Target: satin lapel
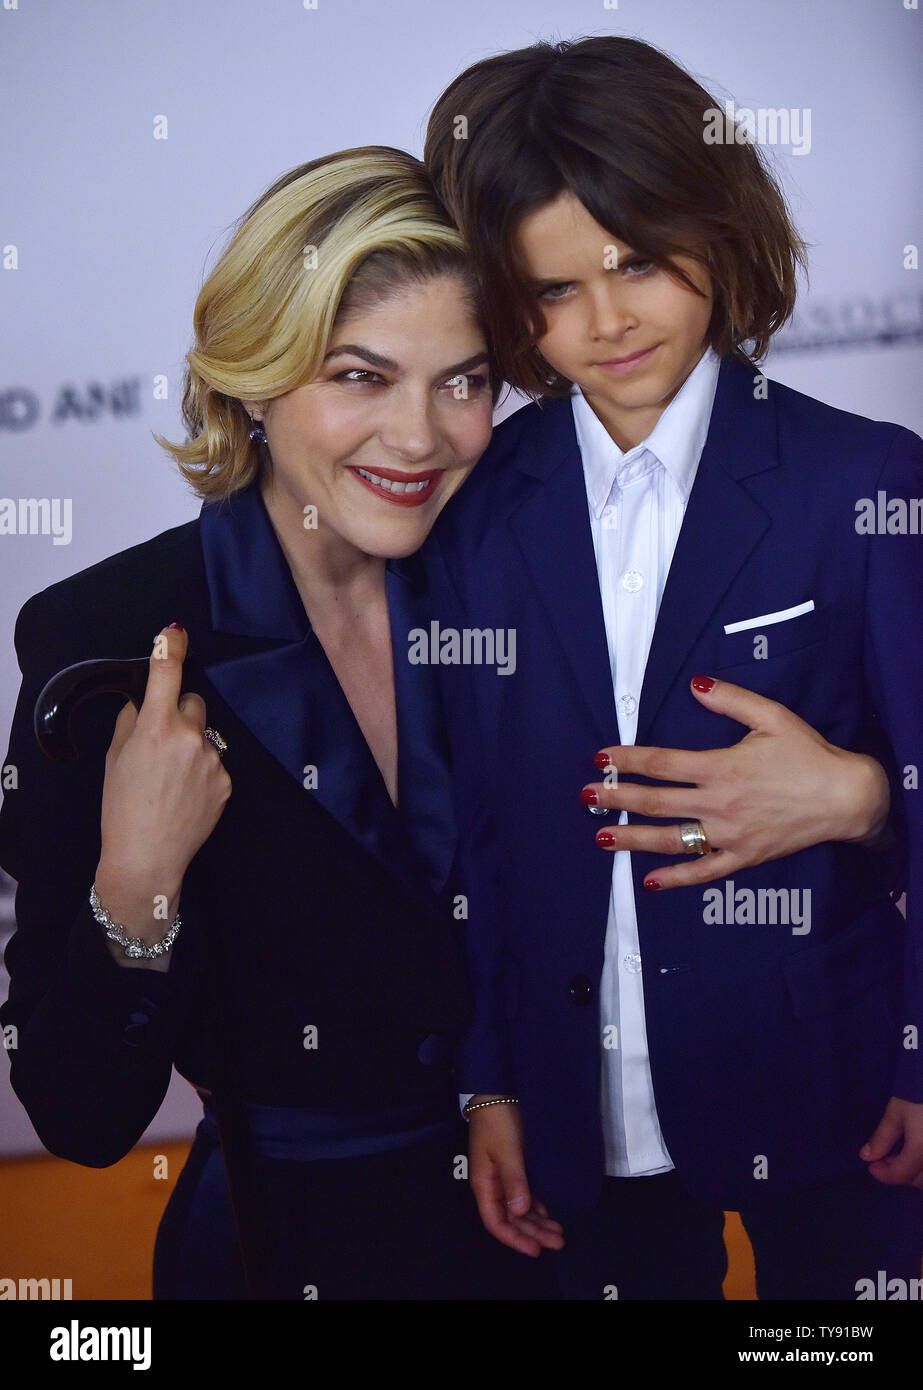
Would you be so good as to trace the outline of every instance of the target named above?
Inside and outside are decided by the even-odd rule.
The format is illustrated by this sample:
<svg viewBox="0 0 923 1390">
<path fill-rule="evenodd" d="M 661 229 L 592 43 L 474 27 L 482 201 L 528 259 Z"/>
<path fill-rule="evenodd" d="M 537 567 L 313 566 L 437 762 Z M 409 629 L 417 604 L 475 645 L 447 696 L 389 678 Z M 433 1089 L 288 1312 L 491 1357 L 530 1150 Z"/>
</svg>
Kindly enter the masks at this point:
<svg viewBox="0 0 923 1390">
<path fill-rule="evenodd" d="M 398 728 L 398 798 L 402 822 L 413 827 L 413 845 L 418 858 L 425 862 L 432 889 L 438 893 L 446 881 L 456 850 L 457 831 L 453 807 L 453 790 L 449 771 L 446 726 L 441 704 L 437 668 L 431 664 L 411 664 L 408 658 L 413 629 L 428 630 L 430 618 L 422 566 L 415 555 L 407 560 L 389 562 L 386 578 L 391 626 Z"/>
<path fill-rule="evenodd" d="M 521 449 L 516 466 L 542 480 L 509 519 L 524 561 L 541 596 L 547 617 L 562 645 L 596 725 L 600 746 L 618 743 L 618 727 L 614 701 L 613 684 L 582 463 L 573 422 L 570 399 L 547 403 L 538 424 L 533 455 Z"/>
<path fill-rule="evenodd" d="M 229 706 L 266 749 L 356 839 L 411 890 L 419 894 L 423 886 L 421 866 L 353 714 L 310 623 L 256 486 L 238 492 L 225 503 L 204 505 L 199 523 L 214 633 L 249 639 L 248 644 L 265 644 L 241 655 L 241 641 L 228 644 L 234 653 L 204 663 L 203 670 Z M 406 709 L 398 716 L 406 728 L 398 766 L 409 742 L 410 713 Z M 434 857 L 440 871 L 449 852 L 446 843 L 440 842 Z M 388 600 L 404 581 L 388 576 Z M 420 770 L 410 776 L 412 788 Z"/>
<path fill-rule="evenodd" d="M 636 744 L 644 745 L 662 703 L 680 675 L 695 644 L 733 580 L 770 525 L 770 517 L 738 480 L 777 465 L 776 420 L 771 388 L 767 399 L 753 399 L 753 372 L 735 359 L 727 358 L 722 362 L 710 425 L 669 572 L 648 657 L 640 701 Z"/>
</svg>

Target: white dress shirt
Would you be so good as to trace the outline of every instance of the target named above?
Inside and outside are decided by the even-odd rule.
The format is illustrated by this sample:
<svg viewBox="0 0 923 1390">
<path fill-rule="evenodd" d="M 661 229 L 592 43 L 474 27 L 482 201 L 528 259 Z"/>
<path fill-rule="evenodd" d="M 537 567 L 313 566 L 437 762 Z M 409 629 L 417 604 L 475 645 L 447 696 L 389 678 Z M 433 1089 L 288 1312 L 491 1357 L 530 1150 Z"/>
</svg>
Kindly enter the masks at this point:
<svg viewBox="0 0 923 1390">
<path fill-rule="evenodd" d="M 639 703 L 647 659 L 662 595 L 707 432 L 718 378 L 719 358 L 709 348 L 645 439 L 625 453 L 616 445 L 577 386 L 572 391 L 572 409 L 582 459 L 610 659 L 618 724 L 618 742 L 635 743 Z M 602 1052 L 601 1102 L 607 1173 L 613 1176 L 648 1175 L 673 1168 L 661 1133 L 655 1105 L 648 1053 L 637 921 L 629 852 L 614 852 L 600 997 Z M 627 823 L 627 813 L 621 812 L 618 824 Z"/>
</svg>

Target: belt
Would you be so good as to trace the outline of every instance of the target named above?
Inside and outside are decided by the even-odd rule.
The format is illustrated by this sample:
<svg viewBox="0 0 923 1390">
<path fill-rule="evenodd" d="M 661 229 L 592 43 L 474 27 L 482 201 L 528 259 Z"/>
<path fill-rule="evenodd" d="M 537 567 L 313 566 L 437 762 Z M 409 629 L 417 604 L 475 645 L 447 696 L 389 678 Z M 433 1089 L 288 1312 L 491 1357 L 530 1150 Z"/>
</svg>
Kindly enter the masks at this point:
<svg viewBox="0 0 923 1390">
<path fill-rule="evenodd" d="M 313 1107 L 290 1107 L 249 1104 L 242 1108 L 254 1151 L 261 1157 L 304 1161 L 367 1156 L 417 1145 L 453 1133 L 453 1117 L 443 1102 L 423 1101 L 408 1105 L 353 1111 L 332 1110 Z M 219 1135 L 211 1098 L 203 1095 L 204 1115 L 197 1132 L 217 1144 Z"/>
</svg>

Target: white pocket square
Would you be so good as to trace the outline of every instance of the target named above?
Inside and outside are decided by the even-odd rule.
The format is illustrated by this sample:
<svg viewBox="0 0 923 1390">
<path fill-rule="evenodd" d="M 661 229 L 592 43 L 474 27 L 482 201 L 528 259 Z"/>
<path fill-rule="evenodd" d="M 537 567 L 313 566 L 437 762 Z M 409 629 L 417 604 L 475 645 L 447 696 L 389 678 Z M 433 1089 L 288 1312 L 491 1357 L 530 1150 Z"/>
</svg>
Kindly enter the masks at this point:
<svg viewBox="0 0 923 1390">
<path fill-rule="evenodd" d="M 729 634 L 759 627 L 767 626 L 792 619 L 814 610 L 815 606 L 813 599 L 796 606 L 744 620 L 724 625 L 724 634 Z"/>
</svg>

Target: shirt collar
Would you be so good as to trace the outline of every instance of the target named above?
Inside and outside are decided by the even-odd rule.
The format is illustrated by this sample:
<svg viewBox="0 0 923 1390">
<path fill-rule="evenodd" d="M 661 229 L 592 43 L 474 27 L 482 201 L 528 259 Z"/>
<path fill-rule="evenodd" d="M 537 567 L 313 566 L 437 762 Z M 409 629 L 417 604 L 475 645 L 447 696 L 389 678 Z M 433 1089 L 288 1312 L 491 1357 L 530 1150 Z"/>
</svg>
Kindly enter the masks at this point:
<svg viewBox="0 0 923 1390">
<path fill-rule="evenodd" d="M 709 347 L 647 437 L 631 449 L 624 451 L 614 442 L 578 387 L 574 386 L 571 396 L 575 427 L 584 467 L 588 497 L 594 515 L 598 520 L 607 504 L 614 484 L 624 488 L 661 465 L 676 487 L 684 503 L 688 500 L 706 438 L 718 379 L 721 358 Z"/>
</svg>

